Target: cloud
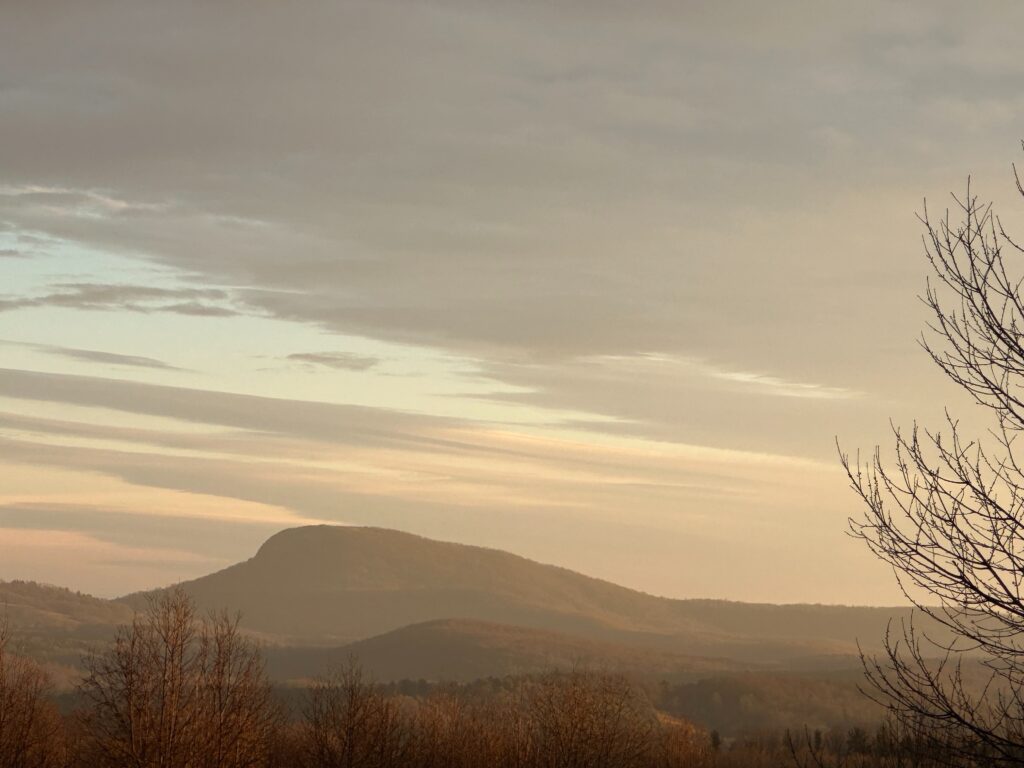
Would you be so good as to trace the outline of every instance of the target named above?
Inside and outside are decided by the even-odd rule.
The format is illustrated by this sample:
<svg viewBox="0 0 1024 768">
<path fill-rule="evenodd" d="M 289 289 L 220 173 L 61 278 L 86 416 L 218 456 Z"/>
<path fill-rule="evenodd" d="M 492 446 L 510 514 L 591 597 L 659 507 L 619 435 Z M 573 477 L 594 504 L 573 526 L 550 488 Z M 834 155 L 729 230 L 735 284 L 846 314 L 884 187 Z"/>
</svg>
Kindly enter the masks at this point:
<svg viewBox="0 0 1024 768">
<path fill-rule="evenodd" d="M 779 377 L 756 373 L 736 371 L 714 371 L 710 374 L 716 379 L 748 385 L 755 391 L 774 396 L 810 399 L 845 400 L 860 397 L 864 394 L 844 387 L 825 386 L 820 384 L 788 381 Z"/>
<path fill-rule="evenodd" d="M 32 350 L 39 353 L 59 358 L 96 364 L 129 368 L 141 368 L 162 371 L 181 371 L 185 369 L 152 357 L 112 352 L 103 350 L 96 350 L 19 341 L 8 339 L 0 339 L 0 345 L 12 346 Z"/>
<path fill-rule="evenodd" d="M 812 379 L 802 349 L 818 349 L 834 370 L 864 386 L 860 361 L 885 325 L 872 303 L 911 301 L 918 284 L 877 276 L 913 244 L 911 211 L 923 187 L 969 168 L 965 146 L 987 148 L 973 163 L 1002 163 L 1012 147 L 1023 64 L 994 51 L 1013 48 L 1014 9 L 987 20 L 949 3 L 939 14 L 923 3 L 875 13 L 836 8 L 810 18 L 785 26 L 764 10 L 740 14 L 655 3 L 625 15 L 607 8 L 490 3 L 339 4 L 294 14 L 262 5 L 246 35 L 235 34 L 233 14 L 222 8 L 167 9 L 151 1 L 124 15 L 114 2 L 86 12 L 68 4 L 58 21 L 24 9 L 0 41 L 4 70 L 18 86 L 4 101 L 2 118 L 15 152 L 2 163 L 8 189 L 0 214 L 20 226 L 151 259 L 216 284 L 246 286 L 245 301 L 265 312 L 341 332 L 438 347 L 491 359 L 530 356 L 545 359 L 658 350 L 734 362 L 737 368 L 795 381 Z M 217 302 L 169 304 L 166 311 L 225 313 Z M 848 234 L 858 221 L 873 221 L 873 249 Z M 178 64 L 171 73 L 151 54 L 155 44 Z M 179 32 L 171 43 L 152 32 L 171 22 Z M 854 347 L 850 354 L 827 348 L 838 337 Z M 778 219 L 784 226 L 765 227 L 759 217 Z"/>
<path fill-rule="evenodd" d="M 5 344 L 26 347 L 54 356 L 74 360 L 135 368 L 145 368 L 157 370 L 173 371 L 182 369 L 160 360 L 151 357 L 114 353 L 106 351 L 82 349 L 59 346 L 36 344 L 6 340 L 0 340 L 0 344 Z"/>
<path fill-rule="evenodd" d="M 200 556 L 187 549 L 176 550 L 168 547 L 143 547 L 114 544 L 77 531 L 18 527 L 0 527 L 0 579 L 29 579 L 46 583 L 71 584 L 75 589 L 111 597 L 123 594 L 126 574 L 131 576 L 132 583 L 149 588 L 163 586 L 181 579 L 183 575 L 199 575 L 223 564 L 221 560 Z"/>
<path fill-rule="evenodd" d="M 0 250 L 0 259 L 11 258 L 27 258 L 27 255 L 20 251 L 15 249 L 5 248 Z"/>
<path fill-rule="evenodd" d="M 22 186 L 9 186 L 0 185 L 0 197 L 13 199 L 31 208 L 35 208 L 54 215 L 70 215 L 86 217 L 100 217 L 106 215 L 124 215 L 137 211 L 149 211 L 160 210 L 165 206 L 150 204 L 140 204 L 118 199 L 110 194 L 90 189 L 81 190 L 62 187 L 49 187 L 28 185 Z"/>
<path fill-rule="evenodd" d="M 379 358 L 345 352 L 321 352 L 319 353 L 293 353 L 288 355 L 286 359 L 290 361 L 339 370 L 362 371 L 375 367 L 381 362 Z"/>
<path fill-rule="evenodd" d="M 19 309 L 45 307 L 55 307 L 88 310 L 125 311 L 147 313 L 158 312 L 221 317 L 241 314 L 240 310 L 225 304 L 231 300 L 230 292 L 221 289 L 188 287 L 170 288 L 145 285 L 82 283 L 64 283 L 51 286 L 51 292 L 42 295 L 0 299 L 0 311 L 11 311 Z"/>
<path fill-rule="evenodd" d="M 662 486 L 681 460 L 691 464 L 690 475 L 700 481 L 688 484 L 672 479 L 672 485 L 718 493 L 722 486 L 742 482 L 729 474 L 741 466 L 756 473 L 782 467 L 811 472 L 822 465 L 788 457 L 710 449 L 700 446 L 664 445 L 653 452 L 642 444 L 599 447 L 572 439 L 557 440 L 497 430 L 490 425 L 369 408 L 237 395 L 88 377 L 1 370 L 0 397 L 35 400 L 173 419 L 206 427 L 201 431 L 164 431 L 0 413 L 0 428 L 17 435 L 35 435 L 34 462 L 50 454 L 57 462 L 62 452 L 77 451 L 79 447 L 59 448 L 60 438 L 70 438 L 73 446 L 117 444 L 156 447 L 164 450 L 133 455 L 124 451 L 92 450 L 81 456 L 118 456 L 149 473 L 173 455 L 185 462 L 196 478 L 253 474 L 294 478 L 297 490 L 305 483 L 316 488 L 315 475 L 298 471 L 304 461 L 323 465 L 320 469 L 376 486 L 375 475 L 394 481 L 383 455 L 422 454 L 435 469 L 466 483 L 483 482 L 472 479 L 489 463 L 530 466 L 523 479 L 544 475 L 552 482 L 574 482 L 573 475 L 607 477 L 627 466 L 633 488 L 648 484 Z M 649 453 L 646 465 L 634 465 L 629 458 L 635 449 Z M 352 448 L 377 457 L 355 465 Z M 414 471 L 404 478 L 422 493 L 420 474 Z M 275 464 L 265 459 L 270 453 L 280 468 L 268 471 Z M 347 456 L 350 461 L 336 468 L 333 463 Z M 217 426 L 241 431 L 225 432 Z M 210 457 L 218 455 L 220 467 Z M 242 469 L 253 459 L 252 469 Z M 505 480 L 514 480 L 505 469 Z"/>
<path fill-rule="evenodd" d="M 238 559 L 246 558 L 269 536 L 287 526 L 283 523 L 234 518 L 220 519 L 193 515 L 140 514 L 137 510 L 112 509 L 101 505 L 36 502 L 0 502 L 0 529 L 17 529 L 43 531 L 73 531 L 112 545 L 196 553 L 206 561 L 225 565 L 225 554 L 230 553 Z"/>
<path fill-rule="evenodd" d="M 628 435 L 662 441 L 695 443 L 708 446 L 733 447 L 753 451 L 825 458 L 834 453 L 834 434 L 841 433 L 853 440 L 872 425 L 886 426 L 894 407 L 848 388 L 810 382 L 797 382 L 720 367 L 705 360 L 658 353 L 645 353 L 633 355 L 580 357 L 572 360 L 531 363 L 488 363 L 468 375 L 512 386 L 481 396 L 501 402 L 513 402 L 550 410 L 573 409 L 578 413 L 595 415 L 593 419 L 580 418 L 573 426 L 597 433 Z M 808 420 L 821 429 L 808 428 Z"/>
<path fill-rule="evenodd" d="M 105 378 L 46 373 L 0 368 L 0 396 L 14 398 L 109 409 L 141 415 L 163 417 L 196 424 L 214 425 L 340 443 L 399 443 L 423 439 L 417 436 L 432 427 L 451 426 L 464 423 L 458 420 L 411 413 L 389 409 L 228 393 L 134 382 Z"/>
<path fill-rule="evenodd" d="M 911 213 L 922 192 L 940 183 L 939 192 L 973 166 L 1002 166 L 1015 144 L 1018 89 L 1024 63 L 995 52 L 1013 49 L 1014 10 L 997 23 L 948 3 L 939 14 L 922 2 L 874 13 L 835 8 L 811 18 L 786 26 L 764 10 L 736 14 L 657 3 L 622 14 L 600 5 L 426 3 L 319 6 L 298 15 L 263 6 L 245 36 L 233 33 L 234 16 L 222 8 L 167 9 L 143 2 L 126 15 L 112 2 L 87 13 L 69 4 L 57 22 L 25 9 L 0 40 L 0 61 L 17 87 L 0 108 L 11 146 L 26 148 L 4 161 L 0 217 L 17 225 L 171 267 L 208 284 L 235 286 L 228 297 L 124 301 L 130 310 L 218 316 L 249 311 L 370 338 L 425 345 L 496 363 L 663 351 L 782 382 L 823 381 L 820 392 L 871 391 L 910 377 L 921 270 L 906 268 L 917 236 Z M 3 306 L 119 307 L 56 291 L 57 296 L 9 298 Z M 161 45 L 179 65 L 170 74 L 150 53 Z M 172 44 L 152 36 L 165 22 L 179 30 Z M 887 359 L 865 366 L 882 341 Z M 803 397 L 811 390 L 775 387 Z"/>
</svg>

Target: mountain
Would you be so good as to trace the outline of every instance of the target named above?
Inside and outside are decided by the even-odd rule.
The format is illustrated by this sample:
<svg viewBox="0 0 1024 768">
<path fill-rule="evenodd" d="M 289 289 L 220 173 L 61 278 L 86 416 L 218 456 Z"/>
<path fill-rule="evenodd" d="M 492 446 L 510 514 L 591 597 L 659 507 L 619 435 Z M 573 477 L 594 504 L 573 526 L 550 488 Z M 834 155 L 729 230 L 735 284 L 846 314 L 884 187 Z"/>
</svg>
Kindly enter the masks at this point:
<svg viewBox="0 0 1024 768">
<path fill-rule="evenodd" d="M 622 644 L 606 643 L 567 634 L 500 624 L 459 619 L 446 619 L 409 626 L 339 648 L 269 648 L 266 652 L 269 672 L 274 679 L 293 681 L 312 678 L 344 665 L 351 658 L 355 658 L 369 675 L 378 681 L 417 680 L 467 682 L 483 678 L 536 673 L 582 667 L 602 669 L 656 680 L 685 681 L 738 669 L 739 665 L 728 660 L 697 657 Z"/>
<path fill-rule="evenodd" d="M 575 636 L 594 641 L 701 657 L 726 657 L 753 663 L 798 663 L 805 659 L 854 654 L 858 638 L 870 649 L 878 644 L 888 620 L 907 615 L 906 609 L 805 605 L 759 605 L 710 600 L 675 600 L 655 596 L 497 550 L 436 541 L 392 530 L 334 526 L 311 526 L 287 530 L 271 537 L 250 560 L 181 585 L 203 608 L 241 610 L 244 627 L 282 644 L 338 646 L 385 634 L 411 625 L 454 619 L 508 625 Z M 128 605 L 140 605 L 141 594 L 122 599 Z"/>
</svg>

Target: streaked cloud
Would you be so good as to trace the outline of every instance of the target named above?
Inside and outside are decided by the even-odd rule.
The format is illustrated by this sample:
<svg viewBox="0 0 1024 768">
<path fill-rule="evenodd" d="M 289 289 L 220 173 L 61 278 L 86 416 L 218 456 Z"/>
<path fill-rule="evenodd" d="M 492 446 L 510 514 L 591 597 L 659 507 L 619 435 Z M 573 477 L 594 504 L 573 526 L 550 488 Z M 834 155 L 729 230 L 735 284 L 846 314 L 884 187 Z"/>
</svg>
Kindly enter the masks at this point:
<svg viewBox="0 0 1024 768">
<path fill-rule="evenodd" d="M 156 585 L 172 583 L 184 563 L 195 569 L 214 569 L 221 563 L 217 560 L 205 558 L 188 549 L 149 548 L 117 545 L 78 531 L 31 528 L 0 527 L 0 559 L 5 573 L 24 579 L 61 585 L 80 584 L 81 588 L 110 593 L 109 587 L 127 572 L 133 573 L 137 583 Z"/>
<path fill-rule="evenodd" d="M 52 356 L 85 362 L 134 368 L 144 368 L 169 371 L 181 369 L 163 361 L 150 357 L 135 355 L 130 355 L 98 350 L 92 350 L 12 341 L 0 339 L 0 345 L 13 345 L 29 348 Z"/>
<path fill-rule="evenodd" d="M 51 307 L 90 310 L 143 312 L 162 312 L 213 317 L 237 315 L 240 311 L 226 304 L 230 301 L 230 295 L 225 290 L 204 288 L 167 288 L 154 286 L 88 283 L 84 284 L 59 284 L 52 286 L 51 292 L 36 296 L 0 298 L 0 311 L 10 311 L 28 308 Z"/>
<path fill-rule="evenodd" d="M 97 190 L 81 190 L 62 187 L 54 187 L 31 185 L 16 186 L 0 185 L 0 197 L 13 199 L 34 209 L 38 209 L 50 215 L 93 217 L 100 217 L 108 215 L 122 215 L 137 211 L 150 211 L 161 210 L 164 206 L 154 204 L 132 203 Z"/>
<path fill-rule="evenodd" d="M 369 369 L 377 365 L 381 362 L 378 358 L 345 352 L 307 352 L 305 353 L 294 353 L 287 355 L 286 359 L 293 362 L 306 364 L 315 367 L 321 367 L 342 370 L 360 371 Z"/>
<path fill-rule="evenodd" d="M 716 371 L 713 375 L 721 380 L 749 385 L 754 389 L 769 395 L 787 397 L 834 400 L 844 400 L 862 396 L 862 394 L 848 388 L 824 386 L 819 384 L 788 381 L 779 377 L 761 374 L 735 371 Z"/>
<path fill-rule="evenodd" d="M 177 368 L 157 359 L 143 356 L 127 355 L 96 350 L 87 350 L 58 347 L 43 347 L 43 351 L 49 354 L 82 361 L 121 366 L 148 368 L 159 370 L 177 370 Z"/>
<path fill-rule="evenodd" d="M 649 589 L 698 595 L 703 588 L 722 595 L 733 577 L 717 576 L 720 586 L 712 588 L 705 555 L 711 540 L 729 541 L 736 568 L 734 577 L 742 580 L 741 560 L 775 558 L 778 552 L 762 543 L 766 530 L 783 520 L 818 534 L 827 522 L 811 499 L 831 482 L 833 466 L 789 457 L 619 438 L 596 440 L 584 433 L 557 435 L 470 422 L 324 404 L 248 397 L 108 380 L 5 371 L 0 376 L 0 396 L 14 402 L 47 398 L 56 409 L 68 404 L 94 410 L 68 421 L 0 412 L 0 465 L 45 467 L 59 477 L 66 473 L 105 477 L 118 488 L 147 488 L 156 494 L 182 494 L 182 501 L 162 503 L 169 510 L 196 506 L 190 499 L 221 499 L 225 507 L 259 504 L 280 512 L 243 511 L 252 523 L 221 519 L 197 506 L 194 527 L 224 532 L 232 525 L 248 525 L 247 542 L 272 529 L 309 520 L 391 526 L 430 535 L 507 547 L 547 560 L 555 554 L 536 536 L 539 520 L 586 528 L 584 539 L 618 536 L 637 525 L 629 510 L 644 508 L 643 541 L 684 532 L 689 541 L 676 553 L 689 561 L 667 577 L 629 575 L 635 561 L 631 551 L 572 550 L 555 559 L 588 572 L 604 572 Z M 168 512 L 134 510 L 115 495 L 91 507 L 61 494 L 0 493 L 0 525 L 71 530 L 111 543 L 158 545 L 156 531 L 167 530 L 167 546 L 187 545 L 188 520 L 164 519 Z M 164 429 L 127 426 L 136 415 L 169 419 Z M 179 567 L 183 578 L 202 569 L 199 561 Z M 239 550 L 221 542 L 203 552 Z M 777 496 L 780 487 L 788 489 L 785 501 Z M 109 413 L 121 413 L 112 426 Z"/>
</svg>

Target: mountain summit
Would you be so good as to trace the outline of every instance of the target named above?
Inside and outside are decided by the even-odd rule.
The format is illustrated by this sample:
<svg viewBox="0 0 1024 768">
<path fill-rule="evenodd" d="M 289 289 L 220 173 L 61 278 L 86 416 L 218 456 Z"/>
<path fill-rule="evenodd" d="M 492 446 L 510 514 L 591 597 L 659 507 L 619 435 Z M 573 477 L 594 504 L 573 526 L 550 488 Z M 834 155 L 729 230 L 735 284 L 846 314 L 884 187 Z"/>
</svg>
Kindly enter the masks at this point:
<svg viewBox="0 0 1024 768">
<path fill-rule="evenodd" d="M 498 550 L 437 541 L 389 529 L 335 526 L 310 526 L 286 530 L 272 536 L 251 559 L 182 585 L 204 608 L 240 610 L 250 629 L 303 642 L 331 643 L 353 641 L 424 621 L 459 618 L 515 624 L 542 629 L 590 633 L 603 631 L 660 632 L 679 623 L 672 618 L 672 602 Z"/>
</svg>

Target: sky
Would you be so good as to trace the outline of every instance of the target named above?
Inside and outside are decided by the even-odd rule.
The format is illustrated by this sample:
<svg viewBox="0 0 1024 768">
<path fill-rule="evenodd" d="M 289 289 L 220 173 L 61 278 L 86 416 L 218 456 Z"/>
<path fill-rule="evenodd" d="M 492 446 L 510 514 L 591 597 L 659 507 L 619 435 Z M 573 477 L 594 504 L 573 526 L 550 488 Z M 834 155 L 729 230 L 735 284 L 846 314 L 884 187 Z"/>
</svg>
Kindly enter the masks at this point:
<svg viewBox="0 0 1024 768">
<path fill-rule="evenodd" d="M 1012 228 L 1021 218 L 1010 163 L 1021 160 L 1024 66 L 1017 39 L 1024 8 L 1008 1 L 978 8 L 960 3 L 516 2 L 97 2 L 10 3 L 0 10 L 0 579 L 33 579 L 109 596 L 195 577 L 249 557 L 275 530 L 310 523 L 373 525 L 503 549 L 661 595 L 758 601 L 887 604 L 900 601 L 892 574 L 846 533 L 848 518 L 861 512 L 838 463 L 836 441 L 849 452 L 889 443 L 890 422 L 937 424 L 948 406 L 972 425 L 977 415 L 916 345 L 927 318 L 918 298 L 928 272 L 916 212 L 943 209 L 968 180 Z"/>
</svg>

